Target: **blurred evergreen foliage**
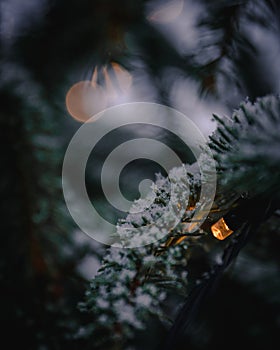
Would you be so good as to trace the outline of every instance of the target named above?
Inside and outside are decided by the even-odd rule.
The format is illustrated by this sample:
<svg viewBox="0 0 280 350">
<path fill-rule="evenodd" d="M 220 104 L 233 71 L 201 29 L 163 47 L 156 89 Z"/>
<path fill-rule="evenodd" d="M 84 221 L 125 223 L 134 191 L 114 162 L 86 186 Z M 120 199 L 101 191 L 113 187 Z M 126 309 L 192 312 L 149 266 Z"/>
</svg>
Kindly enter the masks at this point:
<svg viewBox="0 0 280 350">
<path fill-rule="evenodd" d="M 18 73 L 14 76 L 2 71 L 3 75 L 11 79 L 2 81 L 0 93 L 1 99 L 1 158 L 2 162 L 1 195 L 1 229 L 3 240 L 1 258 L 1 326 L 10 348 L 15 348 L 19 341 L 30 349 L 76 347 L 73 343 L 72 333 L 82 319 L 75 306 L 82 294 L 85 280 L 76 270 L 77 263 L 89 252 L 87 245 L 75 243 L 75 238 L 71 233 L 73 229 L 62 200 L 60 170 L 63 153 L 59 136 L 61 127 L 57 121 L 55 115 L 39 92 L 41 89 L 32 83 L 29 76 L 16 67 L 8 67 Z M 26 80 L 20 78 L 21 73 Z"/>
<path fill-rule="evenodd" d="M 209 1 L 199 0 L 194 4 L 200 8 L 196 30 L 200 36 L 196 46 L 182 52 L 177 50 L 161 31 L 147 20 L 145 9 L 150 0 L 80 0 L 60 0 L 32 1 L 0 0 L 0 83 L 1 183 L 1 232 L 3 237 L 1 259 L 1 326 L 11 349 L 19 344 L 29 349 L 76 349 L 80 346 L 93 350 L 92 339 L 77 339 L 72 335 L 89 319 L 78 311 L 77 304 L 83 296 L 87 279 L 77 269 L 84 256 L 96 254 L 89 246 L 78 242 L 74 233 L 74 227 L 64 206 L 61 188 L 61 167 L 64 152 L 71 137 L 80 124 L 66 118 L 65 96 L 71 84 L 89 77 L 95 65 L 101 66 L 112 60 L 120 63 L 131 72 L 140 70 L 135 61 L 141 62 L 158 94 L 154 101 L 171 105 L 170 95 L 171 83 L 162 77 L 165 68 L 174 68 L 185 78 L 193 80 L 198 84 L 201 98 L 207 97 L 221 102 L 232 109 L 247 96 L 252 100 L 270 93 L 279 93 L 279 76 L 274 71 L 265 48 L 274 49 L 263 45 L 266 37 L 274 40 L 270 45 L 279 41 L 279 2 L 272 0 Z M 262 226 L 236 263 L 222 279 L 213 296 L 204 307 L 189 333 L 175 349 L 198 349 L 249 346 L 259 349 L 279 343 L 278 334 L 280 315 L 279 304 L 279 220 L 275 217 L 269 223 Z M 137 348 L 155 349 L 167 329 L 153 322 L 150 332 L 138 335 L 131 346 Z M 190 263 L 194 280 L 210 265 L 204 249 L 197 247 Z M 255 30 L 263 30 L 264 36 L 260 43 L 251 34 Z M 258 140 L 257 146 L 270 140 Z M 191 7 L 193 2 L 185 0 L 185 4 Z"/>
</svg>

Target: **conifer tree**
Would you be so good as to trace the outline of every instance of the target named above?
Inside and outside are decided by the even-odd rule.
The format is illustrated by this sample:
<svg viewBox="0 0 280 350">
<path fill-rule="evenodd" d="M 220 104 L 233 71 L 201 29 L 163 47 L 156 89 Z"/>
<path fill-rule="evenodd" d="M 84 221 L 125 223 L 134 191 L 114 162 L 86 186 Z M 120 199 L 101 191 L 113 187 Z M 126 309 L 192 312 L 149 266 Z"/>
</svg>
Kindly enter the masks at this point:
<svg viewBox="0 0 280 350">
<path fill-rule="evenodd" d="M 195 25 L 197 43 L 182 49 L 171 43 L 164 29 L 166 17 L 159 26 L 153 24 L 163 16 L 158 6 L 169 5 L 172 1 L 127 0 L 37 1 L 23 2 L 0 0 L 0 80 L 2 160 L 1 199 L 1 230 L 3 238 L 1 261 L 1 315 L 4 332 L 11 349 L 19 342 L 28 349 L 76 349 L 81 346 L 87 349 L 177 349 L 235 348 L 241 345 L 262 349 L 278 342 L 280 302 L 279 297 L 279 266 L 278 251 L 280 239 L 279 226 L 279 146 L 280 116 L 279 73 L 270 53 L 279 42 L 280 4 L 273 0 L 209 1 L 181 1 L 182 5 L 199 9 Z M 202 181 L 196 165 L 186 162 L 165 176 L 157 175 L 153 188 L 146 198 L 134 203 L 134 209 L 144 208 L 144 215 L 140 217 L 131 212 L 117 222 L 116 229 L 122 245 L 130 241 L 128 228 L 143 227 L 143 232 L 156 237 L 160 230 L 166 229 L 166 236 L 155 243 L 135 249 L 93 247 L 89 239 L 83 244 L 64 204 L 61 186 L 61 171 L 64 153 L 71 138 L 81 124 L 70 119 L 65 104 L 66 95 L 70 87 L 79 81 L 91 79 L 97 71 L 95 83 L 105 88 L 106 71 L 111 80 L 116 69 L 147 76 L 154 92 L 154 101 L 172 107 L 172 90 L 174 82 L 163 74 L 168 69 L 178 73 L 173 76 L 195 82 L 201 100 L 217 101 L 227 108 L 230 116 L 212 114 L 217 130 L 209 136 L 208 143 L 215 157 L 218 178 L 215 201 L 205 222 L 193 232 L 184 229 L 200 206 L 198 200 Z M 168 217 L 160 216 L 170 198 L 170 179 L 174 185 L 179 205 L 184 205 L 189 186 L 192 200 L 176 229 L 169 230 Z M 90 281 L 79 269 L 84 258 L 91 256 L 100 261 L 100 269 Z M 156 217 L 162 217 L 156 224 L 147 225 Z M 96 186 L 94 178 L 88 178 L 89 186 Z M 253 34 L 257 32 L 263 35 L 259 41 Z M 154 205 L 146 207 L 152 197 Z"/>
</svg>

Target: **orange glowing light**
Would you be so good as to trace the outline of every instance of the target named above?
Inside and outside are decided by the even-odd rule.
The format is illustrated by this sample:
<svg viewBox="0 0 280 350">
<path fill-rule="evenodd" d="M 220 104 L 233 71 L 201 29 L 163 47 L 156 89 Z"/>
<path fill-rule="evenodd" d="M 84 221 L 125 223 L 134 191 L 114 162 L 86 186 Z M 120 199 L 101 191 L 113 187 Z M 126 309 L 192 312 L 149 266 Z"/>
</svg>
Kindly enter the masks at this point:
<svg viewBox="0 0 280 350">
<path fill-rule="evenodd" d="M 202 223 L 205 219 L 205 212 L 201 210 L 200 210 L 197 215 L 196 214 L 195 220 L 190 220 L 192 221 L 188 224 L 187 225 L 187 229 L 189 232 L 193 232 L 199 229 Z"/>
<path fill-rule="evenodd" d="M 115 102 L 115 100 L 128 92 L 131 86 L 132 82 L 132 78 L 131 74 L 117 63 L 115 62 L 111 62 L 110 66 L 106 66 L 103 68 L 103 72 L 105 83 L 106 94 L 110 103 Z"/>
<path fill-rule="evenodd" d="M 234 231 L 231 230 L 226 223 L 223 217 L 221 219 L 217 221 L 214 225 L 211 226 L 211 230 L 214 237 L 220 240 L 223 240 L 233 233 Z"/>
<path fill-rule="evenodd" d="M 195 208 L 195 206 L 189 206 L 187 209 L 187 211 L 193 211 Z"/>
<path fill-rule="evenodd" d="M 184 0 L 169 0 L 160 6 L 155 8 L 148 16 L 147 19 L 152 22 L 163 23 L 168 23 L 173 21 L 182 13 L 184 5 Z"/>
<path fill-rule="evenodd" d="M 181 244 L 180 243 L 184 240 L 185 240 L 187 236 L 183 236 L 179 237 L 176 241 L 175 245 Z"/>
<path fill-rule="evenodd" d="M 94 86 L 91 81 L 82 81 L 75 84 L 71 87 L 67 93 L 66 98 L 66 106 L 69 113 L 73 118 L 81 122 L 85 122 L 89 119 L 95 114 L 103 110 L 106 106 L 106 100 L 104 94 L 101 87 L 96 84 Z"/>
<path fill-rule="evenodd" d="M 165 243 L 165 245 L 163 246 L 167 247 L 180 244 L 183 240 L 185 240 L 187 236 L 185 235 L 184 235 L 180 237 L 169 237 Z"/>
<path fill-rule="evenodd" d="M 132 78 L 131 74 L 117 63 L 112 61 L 110 64 L 103 67 L 100 72 L 102 72 L 104 80 L 104 85 L 100 86 L 97 82 L 98 76 L 98 71 L 96 66 L 91 79 L 91 81 L 80 81 L 72 86 L 67 93 L 66 98 L 66 108 L 70 115 L 75 119 L 81 122 L 85 122 L 91 118 L 94 115 L 109 106 L 111 106 L 119 102 L 124 95 L 129 91 L 132 83 Z"/>
</svg>

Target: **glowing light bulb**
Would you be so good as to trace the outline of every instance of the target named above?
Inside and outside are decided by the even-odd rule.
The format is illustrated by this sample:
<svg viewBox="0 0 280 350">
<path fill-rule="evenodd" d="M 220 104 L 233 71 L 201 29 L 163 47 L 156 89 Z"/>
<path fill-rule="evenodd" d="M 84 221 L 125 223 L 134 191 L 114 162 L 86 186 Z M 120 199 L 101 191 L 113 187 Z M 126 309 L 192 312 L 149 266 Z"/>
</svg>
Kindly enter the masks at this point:
<svg viewBox="0 0 280 350">
<path fill-rule="evenodd" d="M 211 230 L 214 237 L 220 240 L 223 240 L 233 233 L 234 231 L 231 230 L 226 223 L 223 217 L 211 226 Z"/>
</svg>

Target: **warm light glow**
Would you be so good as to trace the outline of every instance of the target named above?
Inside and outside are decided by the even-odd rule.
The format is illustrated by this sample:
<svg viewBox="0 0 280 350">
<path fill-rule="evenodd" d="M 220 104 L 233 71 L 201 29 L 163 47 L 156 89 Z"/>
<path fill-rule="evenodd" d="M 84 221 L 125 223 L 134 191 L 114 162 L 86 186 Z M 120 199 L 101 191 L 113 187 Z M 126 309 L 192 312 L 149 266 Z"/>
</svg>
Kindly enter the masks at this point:
<svg viewBox="0 0 280 350">
<path fill-rule="evenodd" d="M 178 238 L 177 239 L 175 245 L 181 244 L 180 243 L 184 240 L 185 240 L 187 236 L 182 236 Z"/>
<path fill-rule="evenodd" d="M 70 88 L 66 96 L 66 106 L 69 113 L 73 118 L 81 122 L 85 122 L 97 113 L 109 106 L 111 106 L 121 101 L 130 88 L 132 83 L 132 78 L 131 74 L 117 63 L 112 61 L 110 64 L 103 67 L 101 71 L 104 79 L 104 85 L 100 86 L 97 81 L 98 77 L 98 71 L 96 66 L 91 79 L 91 81 L 82 81 L 75 84 Z"/>
<path fill-rule="evenodd" d="M 98 73 L 97 66 L 95 66 L 91 81 L 91 82 L 94 87 L 97 83 Z"/>
<path fill-rule="evenodd" d="M 122 92 L 126 92 L 131 86 L 132 82 L 132 78 L 131 74 L 117 63 L 116 62 L 112 62 L 111 64 L 112 68 L 114 71 L 117 78 L 118 83 L 120 88 Z"/>
<path fill-rule="evenodd" d="M 182 12 L 184 5 L 184 0 L 167 0 L 169 1 L 164 1 L 164 3 L 160 6 L 156 7 L 147 17 L 149 21 L 161 23 L 168 23 L 174 21 Z"/>
<path fill-rule="evenodd" d="M 101 87 L 96 84 L 94 86 L 91 81 L 81 81 L 72 86 L 69 90 L 66 96 L 66 104 L 67 110 L 72 117 L 77 120 L 81 122 L 85 122 L 89 119 L 94 115 L 102 110 L 106 107 L 106 99 Z"/>
<path fill-rule="evenodd" d="M 184 240 L 186 239 L 186 235 L 179 237 L 169 237 L 166 242 L 165 245 L 165 247 L 169 247 L 170 246 L 179 244 Z"/>
<path fill-rule="evenodd" d="M 104 66 L 103 71 L 105 82 L 105 88 L 107 97 L 109 103 L 114 103 L 116 99 L 126 94 L 131 86 L 132 82 L 132 78 L 131 74 L 117 63 L 112 62 L 110 66 Z"/>
<path fill-rule="evenodd" d="M 194 232 L 200 228 L 202 222 L 204 221 L 205 217 L 205 212 L 201 210 L 200 210 L 196 216 L 196 220 L 191 220 L 190 223 L 187 224 L 187 231 L 192 232 Z M 194 207 L 189 207 L 192 208 Z M 190 208 L 189 210 L 191 210 Z"/>
<path fill-rule="evenodd" d="M 224 218 L 219 219 L 214 225 L 211 226 L 211 230 L 214 236 L 215 237 L 220 240 L 224 240 L 227 237 L 233 233 L 233 231 L 229 228 L 224 219 Z"/>
</svg>

